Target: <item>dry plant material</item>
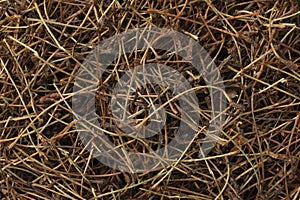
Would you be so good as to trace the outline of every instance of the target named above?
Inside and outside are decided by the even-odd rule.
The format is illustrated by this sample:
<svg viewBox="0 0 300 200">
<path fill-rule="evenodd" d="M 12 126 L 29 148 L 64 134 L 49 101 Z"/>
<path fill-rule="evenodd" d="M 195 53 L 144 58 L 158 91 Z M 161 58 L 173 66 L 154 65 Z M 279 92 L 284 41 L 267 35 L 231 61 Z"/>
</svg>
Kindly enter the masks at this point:
<svg viewBox="0 0 300 200">
<path fill-rule="evenodd" d="M 163 1 L 138 0 L 86 1 L 74 0 L 53 1 L 0 0 L 0 178 L 0 198 L 5 199 L 165 199 L 173 198 L 192 199 L 300 199 L 300 193 L 300 10 L 299 0 L 269 0 L 231 1 L 193 0 Z M 70 106 L 75 73 L 86 56 L 97 43 L 118 33 L 131 29 L 148 26 L 165 27 L 184 33 L 197 40 L 209 53 L 219 67 L 230 101 L 227 111 L 227 119 L 222 136 L 212 152 L 204 159 L 198 159 L 199 147 L 202 138 L 197 138 L 177 165 L 158 171 L 140 174 L 130 174 L 119 172 L 103 165 L 88 152 L 82 144 L 75 129 Z M 204 84 L 187 65 L 180 63 L 180 58 L 173 58 L 169 60 L 160 60 L 183 72 L 193 86 Z M 118 67 L 125 69 L 134 66 L 134 61 L 139 62 L 144 59 L 150 62 L 156 55 L 145 55 L 151 51 L 138 53 L 136 57 L 128 55 L 130 66 L 125 57 L 121 59 Z M 103 98 L 97 104 L 102 113 L 107 111 L 107 99 L 112 88 L 107 87 L 99 92 Z M 201 106 L 209 118 L 211 106 L 207 102 L 207 91 L 200 91 Z M 129 149 L 138 150 L 142 144 L 125 137 Z M 143 99 L 136 99 L 136 104 L 132 106 L 132 112 L 137 112 L 143 109 L 144 104 Z M 169 105 L 169 111 L 178 114 L 180 110 L 176 102 Z M 112 127 L 112 120 L 106 119 L 108 129 Z M 155 88 L 144 88 L 143 95 Z M 111 139 L 117 144 L 121 140 L 117 137 Z M 109 81 L 113 83 L 117 76 L 111 76 Z M 141 115 L 136 117 L 137 122 L 141 119 Z M 207 119 L 200 122 L 205 125 Z M 165 98 L 172 98 L 166 93 Z"/>
</svg>

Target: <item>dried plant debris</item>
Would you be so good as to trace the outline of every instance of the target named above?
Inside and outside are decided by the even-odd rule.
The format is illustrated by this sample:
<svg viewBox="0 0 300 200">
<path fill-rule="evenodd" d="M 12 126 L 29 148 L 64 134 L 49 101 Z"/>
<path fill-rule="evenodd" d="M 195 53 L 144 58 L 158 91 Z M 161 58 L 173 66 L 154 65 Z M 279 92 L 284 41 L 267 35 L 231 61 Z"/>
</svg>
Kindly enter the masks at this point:
<svg viewBox="0 0 300 200">
<path fill-rule="evenodd" d="M 300 10 L 299 0 L 251 0 L 247 1 L 233 0 L 194 0 L 158 1 L 142 0 L 83 1 L 77 0 L 50 1 L 0 0 L 0 178 L 0 199 L 232 199 L 236 200 L 249 199 L 300 199 Z M 71 105 L 75 74 L 92 49 L 101 41 L 133 28 L 156 27 L 172 29 L 187 35 L 197 41 L 209 54 L 217 65 L 225 85 L 228 101 L 226 112 L 226 122 L 216 145 L 205 158 L 199 159 L 199 148 L 204 136 L 198 135 L 176 164 L 157 171 L 132 174 L 116 170 L 99 162 L 83 144 L 75 127 Z M 108 116 L 103 121 L 99 120 L 105 129 L 117 133 L 109 139 L 115 144 L 133 151 L 143 151 L 145 141 L 140 141 L 120 133 L 113 121 L 108 102 L 119 75 L 143 62 L 163 62 L 182 73 L 194 88 L 205 84 L 200 75 L 195 72 L 188 63 L 183 63 L 179 56 L 170 56 L 168 52 L 158 51 L 156 55 L 150 50 L 123 55 L 107 69 L 103 77 L 108 81 L 98 86 L 96 108 L 98 114 Z M 172 138 L 182 111 L 178 103 L 170 100 L 173 94 L 165 88 L 150 85 L 135 92 L 142 96 L 130 98 L 130 110 L 138 124 L 148 113 L 143 111 L 151 101 L 170 101 L 166 108 L 170 116 L 165 129 L 169 134 L 162 139 L 158 136 L 150 137 L 148 143 L 154 148 L 159 148 L 161 143 L 168 137 Z M 207 128 L 211 113 L 209 90 L 203 89 L 198 91 L 199 105 L 205 114 L 198 124 Z M 162 93 L 160 100 L 154 96 Z"/>
</svg>

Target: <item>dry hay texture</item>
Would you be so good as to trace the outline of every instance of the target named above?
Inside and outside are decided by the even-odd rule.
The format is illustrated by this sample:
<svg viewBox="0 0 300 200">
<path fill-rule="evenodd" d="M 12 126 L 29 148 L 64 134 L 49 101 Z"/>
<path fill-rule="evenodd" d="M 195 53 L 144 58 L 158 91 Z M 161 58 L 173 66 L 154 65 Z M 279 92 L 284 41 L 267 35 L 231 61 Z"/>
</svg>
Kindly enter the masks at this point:
<svg viewBox="0 0 300 200">
<path fill-rule="evenodd" d="M 219 0 L 184 0 L 168 1 L 132 0 L 96 1 L 64 0 L 58 1 L 0 0 L 0 7 L 0 185 L 1 199 L 233 199 L 300 199 L 300 136 L 299 131 L 300 119 L 300 5 L 298 0 L 255 0 L 251 1 Z M 229 103 L 226 112 L 226 122 L 217 144 L 205 159 L 197 159 L 201 137 L 195 139 L 190 147 L 176 165 L 158 171 L 132 174 L 118 171 L 104 165 L 94 158 L 81 142 L 75 127 L 71 108 L 72 88 L 74 84 L 74 75 L 88 54 L 96 44 L 107 38 L 130 29 L 150 26 L 173 29 L 191 36 L 208 51 L 220 70 L 226 90 Z M 209 93 L 200 90 L 201 105 L 209 117 Z M 175 58 L 170 58 L 170 65 L 182 71 L 189 68 Z M 186 75 L 194 86 L 204 84 L 200 79 Z M 140 148 L 138 143 L 127 137 L 128 148 Z M 128 62 L 139 62 L 144 56 L 145 52 L 140 52 L 135 59 L 130 57 Z M 123 145 L 119 138 L 110 137 L 116 144 Z M 128 68 L 126 60 L 122 57 L 119 64 Z M 100 109 L 105 109 L 105 101 L 99 101 Z M 105 91 L 109 93 L 112 89 L 108 87 Z M 111 75 L 111 83 L 116 77 Z M 151 60 L 152 54 L 145 58 Z M 134 108 L 139 111 L 139 104 Z"/>
</svg>

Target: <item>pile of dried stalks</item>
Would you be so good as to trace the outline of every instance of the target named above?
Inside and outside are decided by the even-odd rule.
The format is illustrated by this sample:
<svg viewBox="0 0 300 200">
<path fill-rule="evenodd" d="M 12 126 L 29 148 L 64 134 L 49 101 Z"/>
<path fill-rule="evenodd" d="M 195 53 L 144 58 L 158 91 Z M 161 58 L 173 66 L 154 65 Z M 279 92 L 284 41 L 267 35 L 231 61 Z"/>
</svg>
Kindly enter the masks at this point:
<svg viewBox="0 0 300 200">
<path fill-rule="evenodd" d="M 300 16 L 298 0 L 269 0 L 231 1 L 192 0 L 164 1 L 136 0 L 88 1 L 72 0 L 56 1 L 0 0 L 0 178 L 0 196 L 5 199 L 177 199 L 300 199 L 300 193 L 300 69 Z M 217 65 L 224 81 L 229 102 L 226 112 L 227 119 L 217 144 L 205 159 L 198 159 L 200 138 L 196 138 L 177 164 L 158 171 L 133 174 L 118 171 L 104 165 L 92 156 L 82 143 L 74 126 L 71 104 L 74 75 L 88 54 L 96 44 L 116 34 L 135 28 L 150 27 L 148 26 L 174 29 L 196 39 L 209 53 Z M 146 51 L 137 54 L 129 60 L 122 58 L 119 64 L 125 69 L 136 66 L 127 62 L 138 62 L 142 59 L 153 59 L 153 56 L 145 57 Z M 208 116 L 210 112 L 209 95 L 205 91 L 200 94 L 201 105 Z M 178 59 L 172 58 L 168 64 L 179 70 L 190 69 L 181 65 Z M 141 144 L 127 139 L 128 148 L 141 149 Z M 138 112 L 143 106 L 142 99 L 140 104 L 132 106 L 132 112 Z M 195 86 L 205 83 L 192 77 L 191 84 Z M 175 112 L 180 112 L 175 101 L 169 109 Z M 145 94 L 154 90 L 152 87 L 141 89 L 140 93 Z M 108 104 L 99 101 L 97 105 L 100 110 Z M 116 144 L 123 145 L 118 138 L 110 137 Z M 175 120 L 169 120 L 169 129 L 176 125 Z M 113 84 L 115 76 L 111 76 L 109 81 Z M 145 118 L 144 113 L 135 118 Z M 157 145 L 153 139 L 153 146 Z"/>
</svg>

